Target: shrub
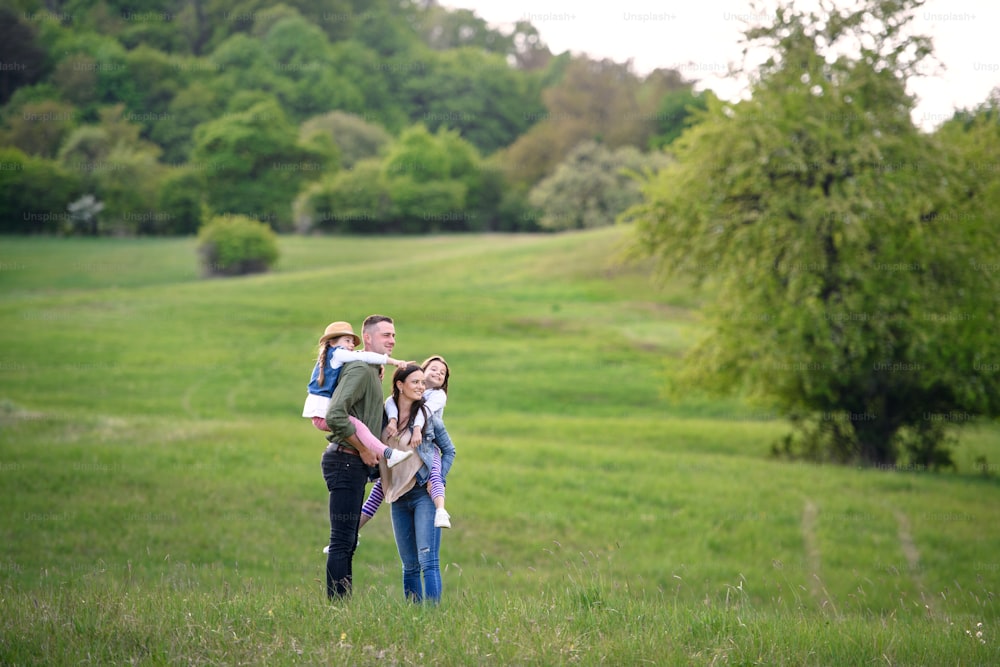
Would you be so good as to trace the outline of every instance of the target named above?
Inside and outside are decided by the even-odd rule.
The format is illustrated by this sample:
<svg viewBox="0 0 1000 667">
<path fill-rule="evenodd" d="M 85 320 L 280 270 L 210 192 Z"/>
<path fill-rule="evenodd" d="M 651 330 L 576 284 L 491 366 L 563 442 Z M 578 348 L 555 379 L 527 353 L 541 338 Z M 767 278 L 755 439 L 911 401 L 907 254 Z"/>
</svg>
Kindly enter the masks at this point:
<svg viewBox="0 0 1000 667">
<path fill-rule="evenodd" d="M 214 217 L 198 231 L 198 248 L 204 270 L 206 275 L 242 275 L 251 273 L 266 272 L 278 258 L 277 236 L 267 224 L 241 215 L 226 215 Z"/>
<path fill-rule="evenodd" d="M 11 147 L 0 147 L 0 233 L 33 234 L 41 233 L 45 234 L 58 233 L 68 220 L 67 205 L 79 195 L 82 189 L 79 176 L 75 172 L 65 169 L 55 162 L 38 157 L 26 155 L 19 149 Z"/>
</svg>

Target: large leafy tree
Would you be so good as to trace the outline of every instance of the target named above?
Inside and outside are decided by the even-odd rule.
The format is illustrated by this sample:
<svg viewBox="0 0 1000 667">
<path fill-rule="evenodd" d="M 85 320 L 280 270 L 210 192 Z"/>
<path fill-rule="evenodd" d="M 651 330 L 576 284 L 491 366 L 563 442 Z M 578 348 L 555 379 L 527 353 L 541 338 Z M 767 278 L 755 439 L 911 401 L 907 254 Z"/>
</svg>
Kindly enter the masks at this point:
<svg viewBox="0 0 1000 667">
<path fill-rule="evenodd" d="M 344 233 L 383 233 L 391 229 L 391 201 L 388 187 L 382 175 L 380 161 L 374 157 L 357 162 L 349 169 L 342 170 L 305 186 L 294 202 L 294 216 L 297 230 L 303 232 L 318 231 Z"/>
<path fill-rule="evenodd" d="M 1000 298 L 998 273 L 974 268 L 996 262 L 998 239 L 994 198 L 985 197 L 961 150 L 964 144 L 921 133 L 910 120 L 914 102 L 905 84 L 931 50 L 929 39 L 912 35 L 908 27 L 920 0 L 871 0 L 858 9 L 805 12 L 781 6 L 772 24 L 747 31 L 748 46 L 764 46 L 773 55 L 758 69 L 750 99 L 730 105 L 711 98 L 701 120 L 675 143 L 678 162 L 647 183 L 645 203 L 633 210 L 639 245 L 662 260 L 663 269 L 709 287 L 708 334 L 691 352 L 680 381 L 725 390 L 737 387 L 788 414 L 799 428 L 785 443 L 790 451 L 823 459 L 881 466 L 901 462 L 931 466 L 950 463 L 946 438 L 950 426 L 977 415 L 1000 413 L 1000 374 L 991 371 L 990 360 L 1000 359 L 1000 345 L 994 333 Z M 977 140 L 997 142 L 996 132 L 976 131 Z"/>
<path fill-rule="evenodd" d="M 425 124 L 432 132 L 442 127 L 458 130 L 464 139 L 475 145 L 481 153 L 488 154 L 515 141 L 543 112 L 538 84 L 535 77 L 509 65 L 502 56 L 471 47 L 463 47 L 442 52 L 428 51 L 422 60 L 414 63 L 402 88 L 402 99 L 410 111 L 412 122 Z"/>
<path fill-rule="evenodd" d="M 156 145 L 140 138 L 141 126 L 130 121 L 121 104 L 100 109 L 100 123 L 80 126 L 69 134 L 60 148 L 59 160 L 66 169 L 79 173 L 83 187 L 103 204 L 102 213 L 88 229 L 94 233 L 144 233 L 152 230 L 144 226 L 149 219 L 157 217 L 152 209 L 164 168 L 158 161 L 160 150 Z"/>
<path fill-rule="evenodd" d="M 404 132 L 388 152 L 382 164 L 382 175 L 389 188 L 395 221 L 403 232 L 424 232 L 430 230 L 467 228 L 469 193 L 479 185 L 479 156 L 474 147 L 455 132 L 441 128 L 433 134 L 422 125 L 415 125 Z"/>
<path fill-rule="evenodd" d="M 509 176 L 513 182 L 530 187 L 549 174 L 583 141 L 593 140 L 614 148 L 627 145 L 645 146 L 655 131 L 656 108 L 661 97 L 670 91 L 686 85 L 678 75 L 670 70 L 658 70 L 642 80 L 632 72 L 631 64 L 581 58 L 565 61 L 559 57 L 550 62 L 549 69 L 556 82 L 543 91 L 542 96 L 546 111 L 528 116 L 535 124 L 504 151 L 503 157 Z"/>
<path fill-rule="evenodd" d="M 292 218 L 292 202 L 304 182 L 317 179 L 331 168 L 331 157 L 299 143 L 297 128 L 288 121 L 280 106 L 271 99 L 252 104 L 246 111 L 237 112 L 200 125 L 195 129 L 193 163 L 204 172 L 208 203 L 213 212 L 241 214 L 268 222 L 278 229 L 290 227 Z"/>
</svg>

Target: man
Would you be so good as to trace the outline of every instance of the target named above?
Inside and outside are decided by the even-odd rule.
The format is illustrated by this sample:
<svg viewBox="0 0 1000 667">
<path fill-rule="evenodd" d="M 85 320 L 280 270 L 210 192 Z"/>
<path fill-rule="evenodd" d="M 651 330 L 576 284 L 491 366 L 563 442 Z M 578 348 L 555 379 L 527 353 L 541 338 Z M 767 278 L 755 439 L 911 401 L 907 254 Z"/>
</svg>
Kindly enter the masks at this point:
<svg viewBox="0 0 1000 667">
<path fill-rule="evenodd" d="M 378 464 L 378 458 L 360 442 L 349 419 L 351 415 L 363 423 L 375 434 L 381 434 L 384 414 L 382 391 L 381 368 L 359 361 L 347 363 L 342 367 L 337 387 L 331 398 L 326 420 L 331 432 L 327 437 L 330 443 L 322 458 L 323 473 L 329 492 L 330 539 L 326 570 L 327 595 L 330 599 L 350 596 L 352 585 L 352 564 L 365 488 L 369 475 L 369 466 Z M 372 314 L 363 322 L 362 333 L 365 351 L 391 355 L 395 343 L 395 332 L 392 318 Z"/>
</svg>

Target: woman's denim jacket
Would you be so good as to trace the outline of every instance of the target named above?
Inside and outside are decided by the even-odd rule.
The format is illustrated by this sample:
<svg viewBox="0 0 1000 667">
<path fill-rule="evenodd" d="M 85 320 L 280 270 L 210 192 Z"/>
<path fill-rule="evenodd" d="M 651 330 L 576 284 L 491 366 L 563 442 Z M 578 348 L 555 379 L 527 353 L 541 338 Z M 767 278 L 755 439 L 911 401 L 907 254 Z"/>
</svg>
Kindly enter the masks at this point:
<svg viewBox="0 0 1000 667">
<path fill-rule="evenodd" d="M 441 452 L 441 477 L 444 482 L 456 456 L 456 450 L 445 428 L 443 421 L 435 416 L 431 416 L 425 426 L 423 439 L 416 450 L 424 464 L 418 471 L 416 475 L 416 484 L 422 486 L 427 483 L 433 463 L 434 449 L 438 448 Z"/>
</svg>

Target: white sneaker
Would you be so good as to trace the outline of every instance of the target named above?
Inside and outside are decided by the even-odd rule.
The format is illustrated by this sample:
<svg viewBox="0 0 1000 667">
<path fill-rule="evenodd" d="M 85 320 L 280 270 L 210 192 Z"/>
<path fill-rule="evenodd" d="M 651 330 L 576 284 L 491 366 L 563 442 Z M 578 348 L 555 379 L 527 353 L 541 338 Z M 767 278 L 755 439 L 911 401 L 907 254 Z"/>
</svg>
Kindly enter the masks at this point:
<svg viewBox="0 0 1000 667">
<path fill-rule="evenodd" d="M 323 553 L 325 554 L 329 554 L 330 548 L 329 544 L 323 548 Z M 360 536 L 358 536 L 356 540 L 356 543 L 355 548 L 356 546 L 356 549 L 360 542 Z"/>
<path fill-rule="evenodd" d="M 434 527 L 439 528 L 451 528 L 450 515 L 445 508 L 440 508 L 435 511 Z"/>
<path fill-rule="evenodd" d="M 403 450 L 391 449 L 391 455 L 387 459 L 387 467 L 392 468 L 396 465 L 407 459 L 413 455 L 413 450 Z"/>
</svg>

